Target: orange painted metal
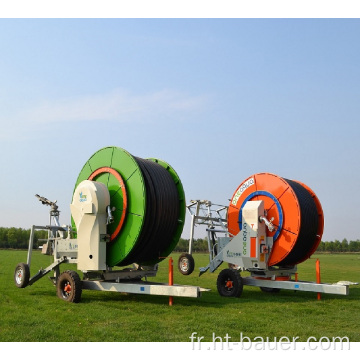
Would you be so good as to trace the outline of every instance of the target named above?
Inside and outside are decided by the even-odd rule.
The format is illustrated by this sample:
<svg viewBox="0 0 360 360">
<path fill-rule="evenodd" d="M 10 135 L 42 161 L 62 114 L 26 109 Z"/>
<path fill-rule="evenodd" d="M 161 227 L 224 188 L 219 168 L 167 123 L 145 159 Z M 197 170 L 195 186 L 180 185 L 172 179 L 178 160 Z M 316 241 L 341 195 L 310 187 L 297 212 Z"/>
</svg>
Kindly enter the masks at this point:
<svg viewBox="0 0 360 360">
<path fill-rule="evenodd" d="M 298 238 L 301 225 L 301 211 L 298 199 L 293 189 L 285 179 L 279 176 L 269 173 L 259 173 L 251 176 L 241 183 L 234 193 L 231 199 L 228 211 L 228 230 L 233 237 L 240 231 L 239 220 L 240 210 L 243 205 L 245 200 L 263 200 L 267 219 L 274 218 L 273 223 L 276 227 L 275 231 L 271 232 L 267 229 L 267 236 L 274 236 L 277 231 L 278 235 L 274 242 L 272 251 L 268 261 L 268 266 L 274 266 L 278 264 L 290 254 Z M 299 183 L 309 191 L 315 202 L 318 210 L 320 220 L 318 229 L 318 233 L 322 235 L 323 227 L 323 214 L 320 203 L 313 191 L 303 184 Z M 311 254 L 315 251 L 321 240 L 321 236 L 311 250 Z M 278 231 L 281 215 L 282 217 L 282 226 Z M 307 253 L 307 257 L 311 256 Z"/>
<path fill-rule="evenodd" d="M 279 281 L 286 281 L 291 280 L 291 276 L 278 276 L 274 278 L 276 279 L 274 280 Z"/>
<path fill-rule="evenodd" d="M 250 240 L 250 257 L 252 258 L 256 258 L 257 256 L 257 250 L 256 237 L 251 237 Z"/>
<path fill-rule="evenodd" d="M 287 276 L 276 276 L 275 279 L 277 281 L 286 281 L 291 280 L 291 276 L 289 275 Z M 254 276 L 251 278 L 262 280 L 274 281 L 272 277 L 260 277 Z"/>
<path fill-rule="evenodd" d="M 230 234 L 235 235 L 239 232 L 238 217 L 239 212 L 243 199 L 244 199 L 254 191 L 255 191 L 255 189 L 254 185 L 250 185 L 246 188 L 241 191 L 242 186 L 252 180 L 253 177 L 249 177 L 251 178 L 246 179 L 236 190 L 231 200 L 228 210 L 228 230 Z M 240 193 L 239 197 L 237 197 L 237 193 Z"/>
<path fill-rule="evenodd" d="M 321 283 L 320 268 L 320 262 L 318 258 L 316 261 L 316 281 L 319 285 Z M 321 300 L 321 293 L 317 293 L 317 300 Z"/>
<path fill-rule="evenodd" d="M 291 276 L 290 275 L 286 276 L 276 276 L 274 280 L 272 277 L 260 277 L 254 276 L 251 278 L 255 279 L 271 281 L 287 281 L 291 280 Z"/>
<path fill-rule="evenodd" d="M 96 170 L 89 176 L 88 180 L 93 180 L 99 175 L 104 173 L 108 173 L 112 175 L 116 178 L 118 182 L 122 192 L 123 204 L 122 212 L 119 223 L 118 224 L 116 228 L 112 234 L 110 234 L 110 241 L 114 240 L 118 235 L 124 223 L 125 218 L 126 214 L 127 204 L 127 195 L 125 185 L 123 180 L 121 176 L 115 169 L 108 167 L 101 167 Z"/>
<path fill-rule="evenodd" d="M 173 261 L 172 257 L 169 257 L 169 285 L 172 286 L 173 284 Z M 173 296 L 170 296 L 169 299 L 169 306 L 172 306 L 173 304 Z"/>
<path fill-rule="evenodd" d="M 233 288 L 233 281 L 229 280 L 228 280 L 225 285 L 226 288 L 231 289 Z"/>
</svg>

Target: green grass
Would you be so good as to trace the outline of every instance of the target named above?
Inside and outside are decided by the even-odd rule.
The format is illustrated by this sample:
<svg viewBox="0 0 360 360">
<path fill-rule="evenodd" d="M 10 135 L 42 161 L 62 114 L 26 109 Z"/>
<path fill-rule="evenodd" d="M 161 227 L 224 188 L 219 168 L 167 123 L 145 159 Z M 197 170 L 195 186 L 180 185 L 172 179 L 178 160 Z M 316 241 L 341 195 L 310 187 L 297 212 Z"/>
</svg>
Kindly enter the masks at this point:
<svg viewBox="0 0 360 360">
<path fill-rule="evenodd" d="M 220 270 L 212 274 L 208 272 L 199 278 L 197 270 L 189 276 L 182 276 L 175 267 L 174 282 L 180 284 L 196 285 L 211 289 L 198 299 L 188 298 L 174 298 L 174 306 L 168 307 L 168 297 L 124 294 L 83 290 L 82 302 L 76 304 L 63 302 L 56 295 L 56 289 L 46 277 L 24 289 L 18 289 L 13 282 L 13 272 L 17 263 L 26 261 L 26 251 L 0 250 L 0 341 L 32 342 L 45 341 L 117 341 L 187 342 L 193 331 L 204 337 L 203 341 L 212 341 L 213 333 L 223 337 L 227 334 L 237 340 L 241 332 L 252 339 L 258 336 L 265 338 L 298 337 L 298 341 L 306 341 L 311 335 L 319 339 L 323 336 L 329 337 L 346 336 L 352 341 L 360 341 L 360 286 L 350 286 L 350 296 L 322 295 L 322 301 L 317 301 L 315 293 L 287 291 L 283 290 L 277 294 L 267 294 L 254 287 L 245 287 L 241 298 L 224 298 L 219 296 L 216 289 L 216 280 Z M 318 254 L 321 263 L 322 281 L 332 283 L 341 280 L 360 281 L 360 254 Z M 299 280 L 315 280 L 315 257 L 298 266 Z M 51 263 L 52 257 L 45 256 L 36 251 L 33 255 L 31 271 L 33 275 L 40 267 L 46 267 Z M 159 274 L 154 281 L 167 282 L 167 269 L 168 263 L 165 259 L 160 265 Z M 207 264 L 208 254 L 195 255 L 196 269 Z M 69 268 L 75 269 L 74 265 L 62 265 L 62 272 Z M 175 265 L 179 254 L 173 254 Z"/>
</svg>

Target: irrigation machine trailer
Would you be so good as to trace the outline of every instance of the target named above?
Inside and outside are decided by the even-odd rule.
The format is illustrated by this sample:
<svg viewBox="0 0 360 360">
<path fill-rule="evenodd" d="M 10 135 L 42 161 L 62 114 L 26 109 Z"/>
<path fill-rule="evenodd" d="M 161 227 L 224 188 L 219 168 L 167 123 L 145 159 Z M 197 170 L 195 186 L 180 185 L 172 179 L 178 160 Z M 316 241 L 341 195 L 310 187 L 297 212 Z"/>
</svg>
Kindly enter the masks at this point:
<svg viewBox="0 0 360 360">
<path fill-rule="evenodd" d="M 192 251 L 195 226 L 206 226 L 209 254 L 209 265 L 200 269 L 200 276 L 207 271 L 215 272 L 223 262 L 228 263 L 228 267 L 220 272 L 217 279 L 217 288 L 220 295 L 227 297 L 239 297 L 243 290 L 243 285 L 256 286 L 265 292 L 275 293 L 283 289 L 316 292 L 319 299 L 321 293 L 349 295 L 349 285 L 358 285 L 348 281 L 340 281 L 334 284 L 320 283 L 320 262 L 316 263 L 317 282 L 298 281 L 297 264 L 307 260 L 314 253 L 321 241 L 324 225 L 324 218 L 320 201 L 312 190 L 303 183 L 282 178 L 276 175 L 267 173 L 259 173 L 248 178 L 238 186 L 228 206 L 216 205 L 207 200 L 195 200 L 186 205 L 191 217 L 189 252 L 181 255 L 178 264 L 179 271 L 184 275 L 192 274 L 195 266 Z M 241 277 L 241 271 L 248 271 L 251 276 Z"/>
<path fill-rule="evenodd" d="M 158 269 L 158 263 L 168 257 L 176 245 L 182 232 L 185 218 L 185 198 L 182 184 L 175 170 L 166 162 L 156 159 L 143 159 L 133 156 L 123 149 L 116 147 L 108 147 L 99 150 L 85 163 L 76 182 L 71 204 L 72 224 L 67 226 L 60 226 L 58 204 L 36 194 L 43 204 L 50 206 L 50 224 L 46 226 L 32 226 L 29 243 L 27 262 L 17 264 L 13 278 L 17 287 L 22 288 L 33 284 L 46 275 L 53 271 L 55 276 L 50 277 L 56 287 L 58 296 L 65 301 L 80 302 L 83 289 L 155 295 L 165 295 L 170 297 L 170 305 L 173 296 L 188 297 L 199 297 L 204 289 L 196 286 L 174 285 L 171 277 L 172 262 L 171 257 L 169 263 L 169 284 L 149 282 L 147 278 L 156 276 Z M 35 275 L 30 276 L 30 269 L 35 230 L 48 229 L 48 238 L 42 252 L 54 257 L 53 263 L 44 269 L 40 269 Z M 77 272 L 72 270 L 60 271 L 60 265 L 71 263 L 77 264 L 77 269 L 83 273 L 82 280 Z"/>
</svg>

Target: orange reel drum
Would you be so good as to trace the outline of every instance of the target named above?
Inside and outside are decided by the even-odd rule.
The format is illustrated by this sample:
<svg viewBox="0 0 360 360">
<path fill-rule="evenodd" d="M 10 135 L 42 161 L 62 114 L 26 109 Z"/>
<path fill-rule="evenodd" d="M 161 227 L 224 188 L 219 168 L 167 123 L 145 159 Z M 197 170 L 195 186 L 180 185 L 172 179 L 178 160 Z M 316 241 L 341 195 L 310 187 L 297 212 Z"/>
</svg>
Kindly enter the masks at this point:
<svg viewBox="0 0 360 360">
<path fill-rule="evenodd" d="M 234 193 L 229 205 L 228 214 L 228 230 L 234 237 L 242 228 L 242 210 L 247 201 L 256 200 L 263 200 L 267 219 L 273 219 L 272 223 L 275 225 L 275 230 L 271 233 L 267 228 L 267 236 L 272 236 L 274 240 L 273 248 L 268 263 L 269 266 L 291 266 L 303 262 L 313 254 L 321 241 L 324 225 L 324 218 L 322 208 L 319 200 L 311 189 L 304 184 L 297 181 L 285 179 L 276 175 L 268 173 L 260 173 L 252 176 L 241 183 Z"/>
</svg>

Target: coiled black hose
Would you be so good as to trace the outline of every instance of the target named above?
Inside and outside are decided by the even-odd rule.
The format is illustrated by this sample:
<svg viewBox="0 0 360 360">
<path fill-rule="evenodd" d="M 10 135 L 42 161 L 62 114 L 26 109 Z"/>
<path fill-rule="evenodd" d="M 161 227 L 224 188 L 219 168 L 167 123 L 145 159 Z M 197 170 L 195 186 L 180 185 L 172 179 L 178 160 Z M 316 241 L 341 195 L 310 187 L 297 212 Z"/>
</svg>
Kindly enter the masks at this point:
<svg viewBox="0 0 360 360">
<path fill-rule="evenodd" d="M 291 266 L 303 260 L 314 246 L 317 241 L 318 225 L 319 218 L 315 202 L 310 193 L 300 184 L 292 180 L 284 179 L 291 187 L 298 199 L 299 207 L 300 205 L 301 222 L 297 240 L 290 253 L 279 263 L 276 265 L 283 266 Z"/>
<path fill-rule="evenodd" d="M 162 252 L 167 249 L 172 241 L 177 228 L 179 215 L 179 197 L 177 189 L 173 179 L 167 170 L 155 162 L 136 157 L 134 157 L 139 166 L 144 178 L 145 184 L 146 207 L 143 226 L 136 244 L 126 259 L 127 263 L 135 262 L 139 264 L 145 263 L 159 257 Z"/>
</svg>

